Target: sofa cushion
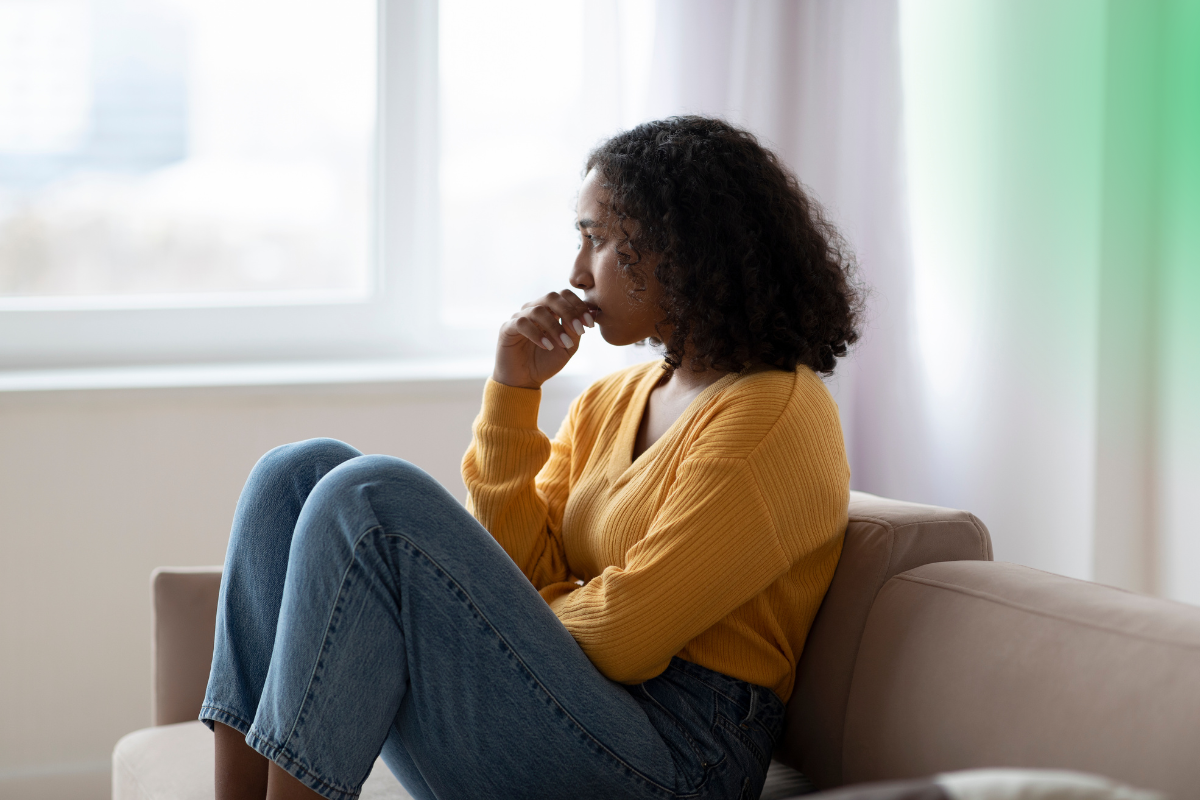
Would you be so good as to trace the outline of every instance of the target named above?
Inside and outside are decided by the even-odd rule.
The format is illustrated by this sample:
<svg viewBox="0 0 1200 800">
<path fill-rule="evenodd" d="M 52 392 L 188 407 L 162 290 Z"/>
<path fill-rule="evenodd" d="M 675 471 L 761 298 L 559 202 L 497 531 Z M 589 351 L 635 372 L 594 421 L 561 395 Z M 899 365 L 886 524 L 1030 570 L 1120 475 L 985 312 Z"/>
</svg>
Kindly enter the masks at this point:
<svg viewBox="0 0 1200 800">
<path fill-rule="evenodd" d="M 990 769 L 962 771 L 937 775 L 930 778 L 858 784 L 808 795 L 806 800 L 1166 800 L 1162 795 L 1119 784 L 1099 776 L 1067 771 L 1043 770 Z"/>
<path fill-rule="evenodd" d="M 127 735 L 120 740 L 114 750 L 112 760 L 112 800 L 214 800 L 214 736 L 200 721 L 192 721 L 143 729 Z M 410 796 L 382 762 L 378 759 L 362 789 L 361 800 L 412 800 Z"/>
<path fill-rule="evenodd" d="M 992 560 L 991 541 L 986 527 L 973 515 L 963 511 L 891 500 L 860 492 L 851 492 L 849 519 L 841 557 L 830 586 L 813 623 L 799 661 L 793 694 L 788 703 L 786 731 L 776 756 L 805 774 L 818 788 L 842 785 L 843 728 L 846 706 L 861 635 L 878 590 L 894 575 L 924 564 L 941 561 Z"/>
<path fill-rule="evenodd" d="M 864 630 L 847 707 L 844 758 L 845 777 L 851 781 L 891 780 L 980 767 L 1012 767 L 1066 769 L 1098 774 L 1180 798 L 1196 796 L 1200 771 L 1200 608 L 1148 597 L 1011 564 L 962 561 L 922 566 L 891 579 L 880 592 Z"/>
<path fill-rule="evenodd" d="M 954 772 L 934 776 L 933 782 L 944 790 L 949 800 L 1166 800 L 1161 794 L 1123 785 L 1099 776 L 1070 771 L 1055 770 L 987 769 Z"/>
<path fill-rule="evenodd" d="M 947 795 L 943 788 L 930 779 L 917 779 L 902 781 L 890 781 L 848 786 L 803 796 L 805 800 L 957 800 Z M 802 800 L 798 797 L 786 800 Z M 1025 797 L 1020 800 L 1030 800 Z"/>
<path fill-rule="evenodd" d="M 192 721 L 143 729 L 127 735 L 118 742 L 113 753 L 113 779 L 112 800 L 214 800 L 214 736 L 200 721 Z M 410 796 L 381 760 L 377 760 L 362 790 L 361 800 L 412 800 Z M 780 800 L 811 789 L 802 776 L 776 761 L 769 771 L 761 800 Z"/>
</svg>

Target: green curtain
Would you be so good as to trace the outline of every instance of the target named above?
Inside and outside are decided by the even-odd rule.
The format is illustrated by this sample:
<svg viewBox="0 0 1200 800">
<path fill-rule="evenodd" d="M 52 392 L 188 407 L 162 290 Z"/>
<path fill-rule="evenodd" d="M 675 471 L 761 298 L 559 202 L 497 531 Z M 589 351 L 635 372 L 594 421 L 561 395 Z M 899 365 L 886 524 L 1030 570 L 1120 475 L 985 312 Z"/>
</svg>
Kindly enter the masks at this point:
<svg viewBox="0 0 1200 800">
<path fill-rule="evenodd" d="M 925 394 L 925 414 L 934 439 L 937 480 L 929 499 L 976 510 L 994 531 L 998 557 L 1200 603 L 1200 375 L 1200 0 L 901 0 L 901 38 L 909 215 L 913 246 L 913 327 Z"/>
</svg>

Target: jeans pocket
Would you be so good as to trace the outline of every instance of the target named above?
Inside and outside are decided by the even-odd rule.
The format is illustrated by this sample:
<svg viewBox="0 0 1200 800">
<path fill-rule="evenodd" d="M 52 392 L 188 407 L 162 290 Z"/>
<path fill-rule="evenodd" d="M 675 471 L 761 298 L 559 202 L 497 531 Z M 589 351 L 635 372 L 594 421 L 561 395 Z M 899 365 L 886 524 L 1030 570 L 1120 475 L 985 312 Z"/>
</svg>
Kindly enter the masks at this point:
<svg viewBox="0 0 1200 800">
<path fill-rule="evenodd" d="M 731 747 L 743 753 L 747 758 L 755 763 L 761 771 L 765 772 L 770 762 L 770 748 L 766 746 L 762 732 L 747 724 L 736 722 L 724 716 L 719 716 L 714 725 L 714 731 L 722 734 Z"/>
<path fill-rule="evenodd" d="M 695 698 L 683 697 L 671 686 L 652 680 L 640 685 L 635 695 L 640 701 L 649 719 L 670 751 L 683 784 L 678 788 L 685 792 L 695 791 L 704 784 L 712 768 L 723 762 L 725 753 L 711 738 L 712 713 L 701 714 L 693 705 Z M 710 697 L 706 704 L 710 710 L 715 705 Z"/>
<path fill-rule="evenodd" d="M 713 730 L 719 730 L 731 744 L 744 752 L 765 772 L 769 764 L 774 747 L 781 733 L 783 720 L 783 705 L 774 693 L 762 687 L 747 685 L 749 690 L 748 704 L 740 704 L 726 701 L 718 710 Z"/>
</svg>

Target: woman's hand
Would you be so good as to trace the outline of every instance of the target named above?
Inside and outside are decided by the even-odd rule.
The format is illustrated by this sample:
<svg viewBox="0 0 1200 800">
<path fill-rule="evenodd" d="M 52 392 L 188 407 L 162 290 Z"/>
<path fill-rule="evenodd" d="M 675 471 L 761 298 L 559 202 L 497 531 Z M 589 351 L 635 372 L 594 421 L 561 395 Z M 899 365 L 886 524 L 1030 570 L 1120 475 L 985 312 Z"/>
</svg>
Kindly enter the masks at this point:
<svg viewBox="0 0 1200 800">
<path fill-rule="evenodd" d="M 544 382 L 559 372 L 577 351 L 579 341 L 586 327 L 592 327 L 594 322 L 586 304 L 571 290 L 553 292 L 527 304 L 501 327 L 497 348 L 493 380 L 511 386 L 537 389 Z"/>
</svg>

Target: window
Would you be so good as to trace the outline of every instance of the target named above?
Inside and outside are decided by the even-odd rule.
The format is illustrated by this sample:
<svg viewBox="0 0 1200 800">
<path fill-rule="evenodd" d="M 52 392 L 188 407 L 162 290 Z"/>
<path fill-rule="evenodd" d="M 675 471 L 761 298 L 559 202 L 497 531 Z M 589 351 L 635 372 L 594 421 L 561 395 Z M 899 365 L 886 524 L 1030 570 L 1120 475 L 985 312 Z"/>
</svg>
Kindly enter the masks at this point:
<svg viewBox="0 0 1200 800">
<path fill-rule="evenodd" d="M 600 139 L 637 120 L 648 72 L 653 30 L 653 2 L 600 3 L 583 0 L 526 0 L 520 3 L 492 3 L 475 0 L 444 0 L 440 3 L 439 54 L 441 114 L 440 149 L 440 313 L 443 324 L 457 328 L 485 322 L 492 328 L 527 301 L 551 288 L 563 288 L 578 238 L 573 228 L 576 196 L 585 155 Z"/>
<path fill-rule="evenodd" d="M 497 323 L 539 292 L 563 286 L 575 248 L 573 209 L 583 155 L 599 138 L 636 119 L 636 88 L 648 69 L 654 6 L 647 0 L 542 0 L 514 5 L 467 0 L 0 0 L 0 367 L 437 355 L 482 353 L 491 347 Z"/>
<path fill-rule="evenodd" d="M 0 77 L 0 295 L 7 297 L 67 297 L 330 290 L 361 295 L 368 289 L 375 104 L 375 12 L 373 0 L 303 3 L 280 0 L 141 0 L 43 0 L 0 4 Z"/>
</svg>

